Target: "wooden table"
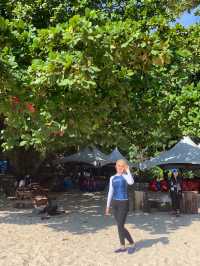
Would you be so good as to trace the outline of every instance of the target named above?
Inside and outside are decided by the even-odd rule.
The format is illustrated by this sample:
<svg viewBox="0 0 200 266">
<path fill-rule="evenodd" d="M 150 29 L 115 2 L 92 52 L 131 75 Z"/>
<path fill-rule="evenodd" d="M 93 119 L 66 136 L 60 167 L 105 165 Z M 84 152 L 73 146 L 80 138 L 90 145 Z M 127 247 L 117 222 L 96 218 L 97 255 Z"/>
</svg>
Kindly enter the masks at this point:
<svg viewBox="0 0 200 266">
<path fill-rule="evenodd" d="M 183 213 L 194 214 L 198 214 L 198 212 L 200 205 L 200 194 L 196 191 L 186 191 L 184 192 L 183 192 L 181 204 L 181 212 Z"/>
<path fill-rule="evenodd" d="M 153 210 L 151 209 L 156 209 L 159 211 L 165 210 L 168 211 L 171 209 L 171 202 L 170 193 L 164 192 L 139 191 L 134 191 L 133 194 L 133 210 L 140 210 L 150 212 Z M 200 194 L 196 191 L 184 191 L 182 194 L 181 207 L 181 211 L 182 213 L 195 214 L 199 213 L 200 209 Z M 166 205 L 165 207 L 165 203 L 166 201 Z"/>
</svg>

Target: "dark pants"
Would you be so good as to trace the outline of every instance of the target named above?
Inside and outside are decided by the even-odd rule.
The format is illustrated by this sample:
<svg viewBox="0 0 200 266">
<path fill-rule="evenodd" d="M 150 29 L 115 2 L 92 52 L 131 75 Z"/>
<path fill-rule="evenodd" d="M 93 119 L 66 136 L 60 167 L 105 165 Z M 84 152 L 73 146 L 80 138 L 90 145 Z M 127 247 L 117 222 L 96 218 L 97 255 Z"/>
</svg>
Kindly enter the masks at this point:
<svg viewBox="0 0 200 266">
<path fill-rule="evenodd" d="M 132 238 L 130 234 L 126 228 L 124 226 L 129 209 L 129 204 L 128 200 L 121 200 L 123 201 L 117 200 L 113 200 L 112 204 L 113 212 L 115 218 L 117 223 L 119 237 L 121 245 L 125 245 L 125 239 L 127 239 L 130 244 L 132 244 L 134 243 Z"/>
<path fill-rule="evenodd" d="M 171 192 L 172 207 L 173 210 L 175 211 L 180 210 L 180 204 L 181 198 L 181 194 L 176 192 Z"/>
</svg>

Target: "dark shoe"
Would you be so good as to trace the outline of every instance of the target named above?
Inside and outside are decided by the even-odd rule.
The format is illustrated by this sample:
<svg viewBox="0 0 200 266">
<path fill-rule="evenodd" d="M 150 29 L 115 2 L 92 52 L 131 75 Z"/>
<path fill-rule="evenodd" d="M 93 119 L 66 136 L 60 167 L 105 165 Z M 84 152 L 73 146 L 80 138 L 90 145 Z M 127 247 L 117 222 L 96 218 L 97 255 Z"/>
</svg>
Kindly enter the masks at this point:
<svg viewBox="0 0 200 266">
<path fill-rule="evenodd" d="M 133 254 L 135 251 L 135 245 L 128 248 L 128 254 Z"/>
<path fill-rule="evenodd" d="M 127 249 L 125 248 L 120 248 L 114 251 L 116 253 L 122 253 L 127 251 Z"/>
</svg>

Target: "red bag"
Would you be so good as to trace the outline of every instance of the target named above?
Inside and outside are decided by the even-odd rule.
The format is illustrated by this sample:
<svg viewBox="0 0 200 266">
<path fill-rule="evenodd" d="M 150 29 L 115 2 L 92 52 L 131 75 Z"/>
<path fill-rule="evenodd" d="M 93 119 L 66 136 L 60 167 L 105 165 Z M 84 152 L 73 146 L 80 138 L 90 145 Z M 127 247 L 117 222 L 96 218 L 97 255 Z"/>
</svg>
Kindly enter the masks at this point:
<svg viewBox="0 0 200 266">
<path fill-rule="evenodd" d="M 152 191 L 157 192 L 158 190 L 157 181 L 156 180 L 152 180 L 151 182 L 150 180 L 149 186 L 149 190 Z"/>
<path fill-rule="evenodd" d="M 161 182 L 160 180 L 161 191 L 164 192 L 168 192 L 169 190 L 169 186 L 167 181 L 166 180 L 162 180 Z"/>
<path fill-rule="evenodd" d="M 183 180 L 182 185 L 182 190 L 184 191 L 188 191 L 188 185 L 187 180 Z"/>
<path fill-rule="evenodd" d="M 185 179 L 184 181 L 183 179 L 182 186 L 183 191 L 199 191 L 200 189 L 200 181 L 196 179 L 195 181 L 195 179 L 191 180 Z"/>
</svg>

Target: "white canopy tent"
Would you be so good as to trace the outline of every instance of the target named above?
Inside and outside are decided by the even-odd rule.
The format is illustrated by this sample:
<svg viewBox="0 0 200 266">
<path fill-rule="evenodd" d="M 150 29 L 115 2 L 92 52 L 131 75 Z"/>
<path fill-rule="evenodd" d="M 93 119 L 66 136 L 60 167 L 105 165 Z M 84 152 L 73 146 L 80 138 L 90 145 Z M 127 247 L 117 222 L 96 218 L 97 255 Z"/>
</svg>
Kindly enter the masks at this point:
<svg viewBox="0 0 200 266">
<path fill-rule="evenodd" d="M 149 169 L 155 166 L 160 166 L 171 167 L 175 167 L 183 165 L 193 165 L 191 166 L 199 165 L 200 167 L 200 147 L 193 142 L 190 138 L 191 137 L 183 137 L 174 147 L 169 150 L 165 152 L 163 152 L 158 156 L 149 160 L 143 162 L 139 164 L 139 168 L 142 170 Z"/>
</svg>

